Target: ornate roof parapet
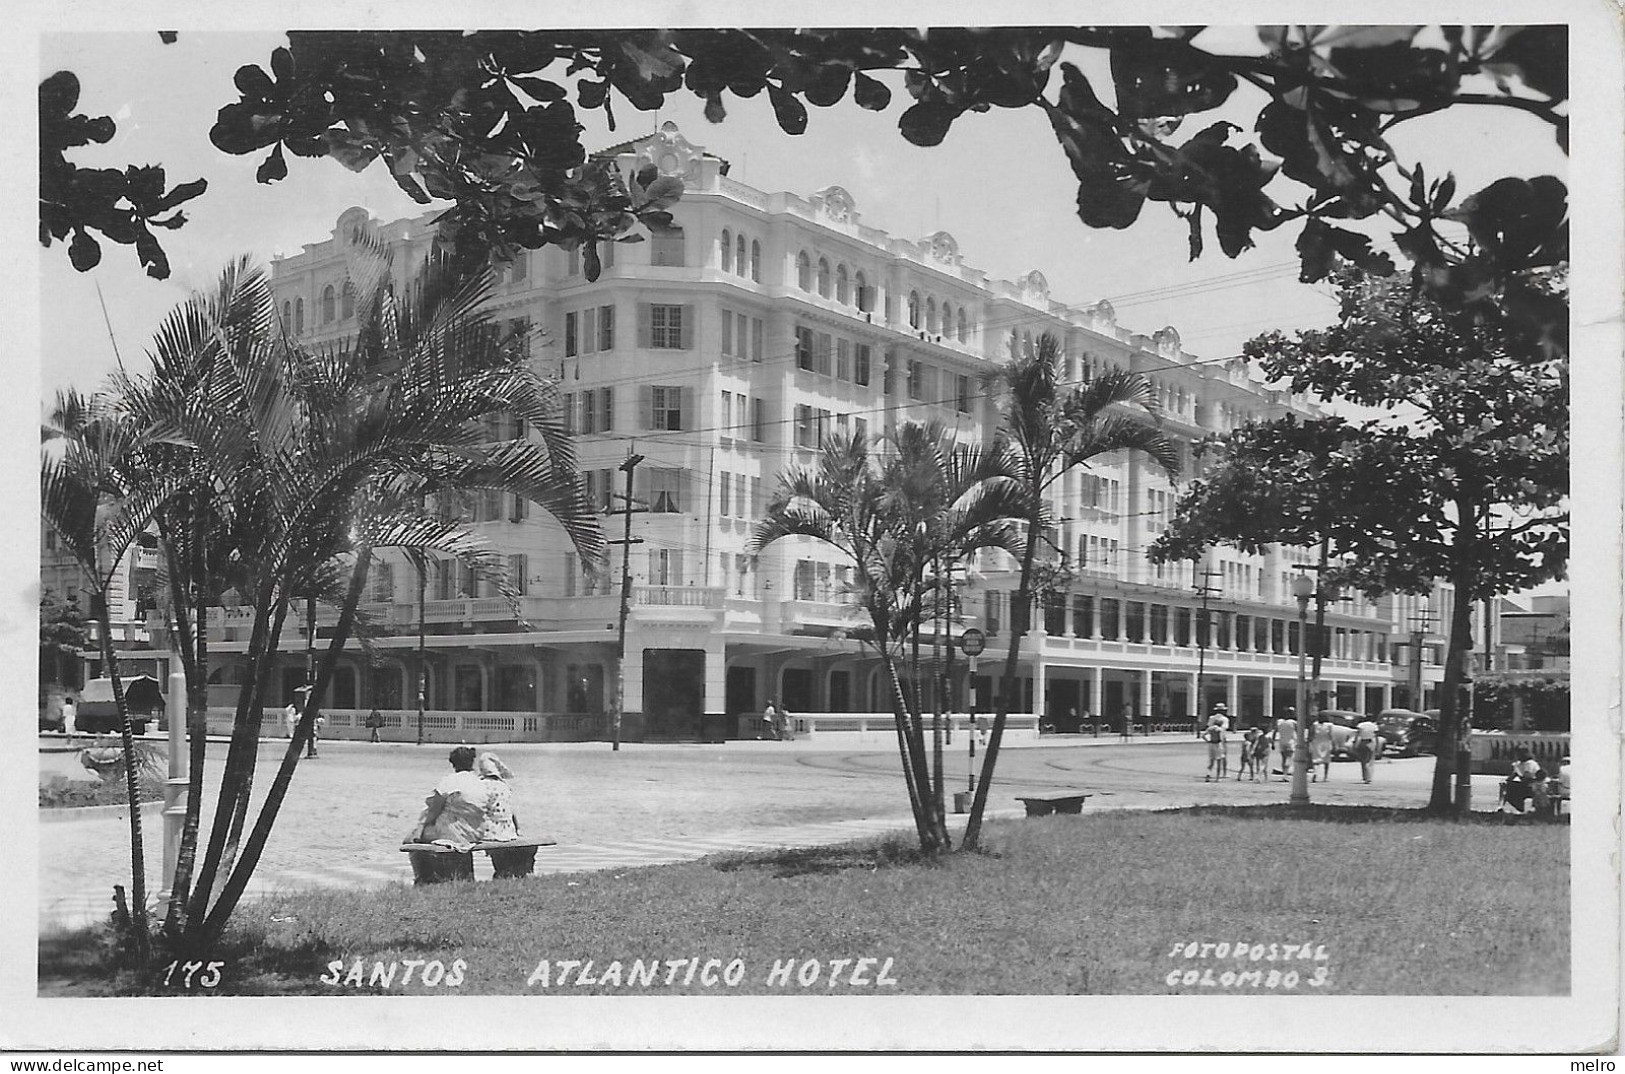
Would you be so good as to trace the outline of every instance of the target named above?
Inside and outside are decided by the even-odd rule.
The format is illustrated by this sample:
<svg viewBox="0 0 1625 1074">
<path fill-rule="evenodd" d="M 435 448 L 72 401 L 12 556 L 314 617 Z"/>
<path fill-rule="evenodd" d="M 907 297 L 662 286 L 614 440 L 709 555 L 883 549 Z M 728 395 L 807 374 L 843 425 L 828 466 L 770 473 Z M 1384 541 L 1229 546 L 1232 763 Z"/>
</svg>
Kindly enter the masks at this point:
<svg viewBox="0 0 1625 1074">
<path fill-rule="evenodd" d="M 959 246 L 956 239 L 947 231 L 939 230 L 924 240 L 922 245 L 928 252 L 931 259 L 941 264 L 954 268 L 959 267 L 960 261 Z"/>
<path fill-rule="evenodd" d="M 829 222 L 838 225 L 857 225 L 858 218 L 855 201 L 847 190 L 837 185 L 833 185 L 816 192 L 810 200 L 820 216 Z"/>
</svg>

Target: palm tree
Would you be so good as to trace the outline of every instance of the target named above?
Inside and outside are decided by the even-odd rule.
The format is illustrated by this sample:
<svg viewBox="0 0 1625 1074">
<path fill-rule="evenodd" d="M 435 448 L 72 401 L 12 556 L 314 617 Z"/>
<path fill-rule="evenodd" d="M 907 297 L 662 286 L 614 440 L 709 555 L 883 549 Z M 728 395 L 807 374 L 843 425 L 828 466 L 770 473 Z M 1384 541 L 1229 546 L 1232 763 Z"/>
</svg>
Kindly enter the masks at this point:
<svg viewBox="0 0 1625 1074">
<path fill-rule="evenodd" d="M 255 868 L 312 729 L 317 705 L 361 619 L 358 606 L 375 552 L 395 548 L 416 566 L 430 555 L 454 555 L 510 595 L 500 558 L 470 527 L 424 510 L 423 497 L 459 489 L 496 489 L 520 495 L 544 508 L 586 562 L 602 560 L 604 542 L 576 475 L 573 448 L 558 417 L 554 387 L 528 368 L 481 309 L 489 293 L 489 273 L 459 274 L 440 261 L 429 267 L 420 306 L 400 304 L 387 286 L 388 258 L 352 267 L 352 279 L 378 284 L 363 291 L 365 329 L 357 345 L 307 352 L 278 332 L 265 275 L 243 263 L 228 270 L 215 294 L 178 310 L 156 352 L 152 374 L 126 385 L 130 409 L 151 421 L 159 416 L 184 433 L 186 496 L 173 501 L 169 569 L 172 604 L 195 620 L 229 583 L 254 611 L 245 669 L 209 836 L 199 862 L 202 706 L 194 717 L 192 785 L 169 921 L 172 940 L 186 950 L 204 950 L 218 938 Z M 298 726 L 252 825 L 248 817 L 265 695 L 274 675 L 282 629 L 291 606 L 312 596 L 340 612 Z M 495 414 L 521 421 L 527 434 L 490 442 L 480 421 Z M 189 683 L 201 688 L 208 674 L 199 649 L 187 663 Z"/>
<path fill-rule="evenodd" d="M 170 483 L 143 483 L 141 456 L 163 438 L 162 430 L 143 426 L 103 397 L 90 398 L 69 391 L 59 393 L 49 421 L 42 429 L 41 506 L 44 518 L 57 534 L 60 546 L 71 554 L 91 581 L 90 606 L 96 625 L 104 675 L 110 680 L 119 724 L 130 818 L 132 876 L 129 921 L 136 958 L 143 963 L 148 955 L 150 939 L 146 918 L 145 873 L 137 758 L 113 642 L 107 592 L 122 560 L 150 521 L 155 506 L 174 490 Z"/>
<path fill-rule="evenodd" d="M 1138 374 L 1113 368 L 1085 380 L 1069 391 L 1063 386 L 1062 347 L 1055 335 L 1044 333 L 1033 350 L 1013 352 L 1008 363 L 988 377 L 990 385 L 1003 390 L 1004 398 L 996 447 L 1024 492 L 1025 537 L 1019 557 L 1020 571 L 1016 597 L 1011 609 L 1009 644 L 987 748 L 961 847 L 975 848 L 1010 704 L 1016 694 L 1020 644 L 1028 628 L 1043 529 L 1049 519 L 1044 506 L 1044 492 L 1067 471 L 1113 451 L 1140 451 L 1149 456 L 1169 474 L 1177 473 L 1177 461 L 1172 444 L 1159 429 L 1161 410 L 1148 381 Z"/>
<path fill-rule="evenodd" d="M 999 467 L 999 457 L 955 444 L 941 424 L 906 425 L 882 442 L 888 450 L 876 452 L 864 433 L 826 437 L 814 466 L 793 468 L 781 476 L 779 489 L 754 533 L 750 548 L 756 552 L 786 537 L 805 536 L 827 543 L 849 556 L 857 570 L 851 592 L 869 617 L 873 643 L 887 673 L 904 778 L 922 849 L 929 853 L 949 848 L 939 780 L 931 780 L 925 748 L 918 679 L 906 690 L 900 672 L 907 644 L 933 612 L 934 584 L 926 575 L 939 556 L 957 557 L 987 546 L 1014 552 L 1019 548 L 1020 487 Z"/>
</svg>

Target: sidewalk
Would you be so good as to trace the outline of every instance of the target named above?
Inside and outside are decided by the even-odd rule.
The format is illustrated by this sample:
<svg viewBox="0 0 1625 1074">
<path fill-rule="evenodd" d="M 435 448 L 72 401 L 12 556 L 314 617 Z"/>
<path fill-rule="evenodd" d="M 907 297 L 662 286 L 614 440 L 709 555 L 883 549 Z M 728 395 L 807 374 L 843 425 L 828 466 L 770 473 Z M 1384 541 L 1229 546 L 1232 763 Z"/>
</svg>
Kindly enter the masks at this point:
<svg viewBox="0 0 1625 1074">
<path fill-rule="evenodd" d="M 534 869 L 538 875 L 649 867 L 696 860 L 715 853 L 829 845 L 894 833 L 913 834 L 914 821 L 910 816 L 819 823 L 737 831 L 702 837 L 635 839 L 602 844 L 564 844 L 539 849 Z M 246 888 L 245 897 L 255 898 L 282 891 L 313 887 L 361 890 L 412 881 L 411 869 L 404 854 L 396 852 L 397 862 L 375 861 L 297 869 L 259 870 Z M 39 909 L 39 931 L 82 927 L 104 919 L 111 911 L 111 896 L 81 892 L 43 900 Z M 477 880 L 490 880 L 492 868 L 486 855 L 477 853 L 474 860 Z M 969 819 L 967 814 L 948 814 L 948 828 L 957 840 Z M 1022 817 L 1021 809 L 987 809 L 986 819 Z"/>
</svg>

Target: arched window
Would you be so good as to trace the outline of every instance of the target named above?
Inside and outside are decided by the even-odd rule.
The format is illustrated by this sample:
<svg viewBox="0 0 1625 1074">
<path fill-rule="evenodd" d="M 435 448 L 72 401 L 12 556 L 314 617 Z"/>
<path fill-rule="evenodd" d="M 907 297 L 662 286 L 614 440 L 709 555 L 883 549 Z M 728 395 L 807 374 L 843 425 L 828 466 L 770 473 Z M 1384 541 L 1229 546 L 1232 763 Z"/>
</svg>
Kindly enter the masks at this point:
<svg viewBox="0 0 1625 1074">
<path fill-rule="evenodd" d="M 940 332 L 946 337 L 952 337 L 953 325 L 951 306 L 945 301 L 941 306 Z"/>
<path fill-rule="evenodd" d="M 917 291 L 911 291 L 908 298 L 907 315 L 909 325 L 914 328 L 919 328 L 921 321 L 920 296 Z"/>
<path fill-rule="evenodd" d="M 731 232 L 727 229 L 722 229 L 719 245 L 720 261 L 720 267 L 723 272 L 733 272 L 733 238 Z"/>
<path fill-rule="evenodd" d="M 302 334 L 304 327 L 304 309 L 302 297 L 295 300 L 295 306 L 294 329 L 295 334 Z"/>
<path fill-rule="evenodd" d="M 938 313 L 936 300 L 932 297 L 928 297 L 926 305 L 926 326 L 928 333 L 935 334 L 938 330 Z"/>
<path fill-rule="evenodd" d="M 285 300 L 282 307 L 282 326 L 284 331 L 288 330 L 291 326 L 291 303 Z"/>
<path fill-rule="evenodd" d="M 735 265 L 735 272 L 742 277 L 747 274 L 747 254 L 746 239 L 743 234 L 739 234 L 737 238 Z"/>
<path fill-rule="evenodd" d="M 845 264 L 837 265 L 835 281 L 836 285 L 836 299 L 843 304 L 850 304 L 850 290 L 848 274 Z"/>
<path fill-rule="evenodd" d="M 860 311 L 867 312 L 871 311 L 873 306 L 872 296 L 868 295 L 866 276 L 862 271 L 858 271 L 855 276 L 856 302 Z"/>
<path fill-rule="evenodd" d="M 967 342 L 967 320 L 964 308 L 962 306 L 957 312 L 957 337 L 960 342 Z"/>
<path fill-rule="evenodd" d="M 797 286 L 804 291 L 812 291 L 811 268 L 811 262 L 806 252 L 802 251 L 798 254 L 797 263 Z"/>
<path fill-rule="evenodd" d="M 831 288 L 831 278 L 829 262 L 824 258 L 820 258 L 818 263 L 817 292 L 822 297 L 829 297 Z"/>
<path fill-rule="evenodd" d="M 355 290 L 351 281 L 347 280 L 342 284 L 341 301 L 341 318 L 347 320 L 355 316 Z"/>
<path fill-rule="evenodd" d="M 333 286 L 329 284 L 324 287 L 321 298 L 321 323 L 325 325 L 334 322 L 336 315 L 336 295 Z"/>
<path fill-rule="evenodd" d="M 755 282 L 761 282 L 761 249 L 759 241 L 752 240 L 751 245 L 750 268 L 750 277 Z"/>
</svg>

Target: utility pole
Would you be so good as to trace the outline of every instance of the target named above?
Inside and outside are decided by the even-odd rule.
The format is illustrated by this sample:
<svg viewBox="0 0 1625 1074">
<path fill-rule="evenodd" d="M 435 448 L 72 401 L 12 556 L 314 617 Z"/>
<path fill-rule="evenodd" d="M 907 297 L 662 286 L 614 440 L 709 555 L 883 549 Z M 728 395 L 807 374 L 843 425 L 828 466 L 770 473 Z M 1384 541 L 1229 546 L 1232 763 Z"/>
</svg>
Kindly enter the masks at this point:
<svg viewBox="0 0 1625 1074">
<path fill-rule="evenodd" d="M 1200 581 L 1192 589 L 1202 599 L 1195 631 L 1199 657 L 1193 706 L 1193 719 L 1197 737 L 1201 738 L 1204 695 L 1205 654 L 1210 626 L 1209 600 L 1222 592 L 1221 588 L 1209 584 L 1209 579 L 1223 576 L 1221 572 L 1204 569 L 1196 574 Z"/>
<path fill-rule="evenodd" d="M 623 559 L 621 575 L 621 596 L 619 608 L 617 678 L 615 705 L 612 714 L 612 751 L 620 751 L 622 721 L 625 705 L 626 678 L 625 673 L 626 645 L 626 627 L 629 614 L 631 577 L 629 563 L 631 545 L 643 541 L 631 538 L 631 517 L 635 510 L 632 496 L 634 470 L 644 459 L 642 455 L 630 454 L 618 468 L 626 474 L 623 513 L 624 525 L 623 538 L 620 542 L 623 546 Z"/>
</svg>

